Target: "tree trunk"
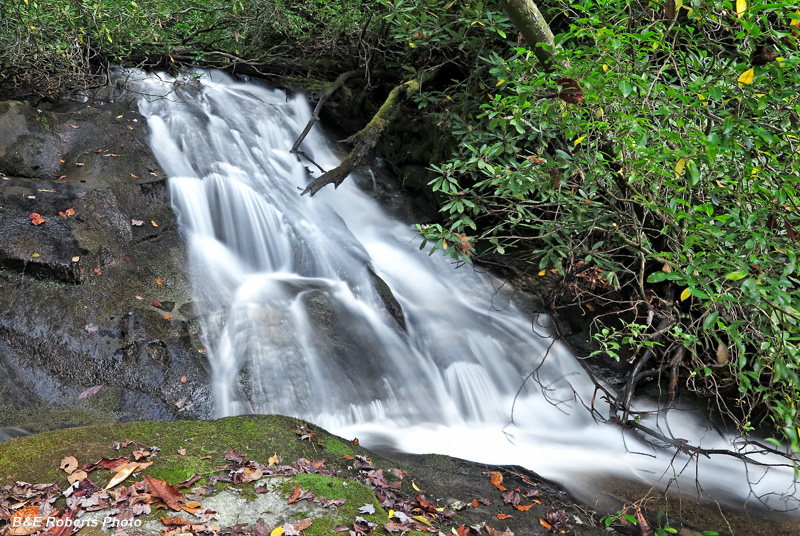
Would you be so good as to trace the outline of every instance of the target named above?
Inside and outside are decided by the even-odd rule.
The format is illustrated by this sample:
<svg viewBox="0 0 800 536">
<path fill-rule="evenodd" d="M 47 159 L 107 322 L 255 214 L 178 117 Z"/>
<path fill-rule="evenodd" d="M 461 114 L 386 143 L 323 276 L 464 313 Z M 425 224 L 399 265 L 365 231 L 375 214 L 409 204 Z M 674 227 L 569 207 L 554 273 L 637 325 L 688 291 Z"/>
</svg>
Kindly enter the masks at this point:
<svg viewBox="0 0 800 536">
<path fill-rule="evenodd" d="M 548 70 L 552 69 L 554 63 L 566 69 L 570 64 L 565 60 L 553 60 L 555 49 L 553 33 L 533 0 L 500 0 L 500 3 L 535 54 Z M 549 50 L 538 45 L 540 44 L 549 45 Z"/>
</svg>

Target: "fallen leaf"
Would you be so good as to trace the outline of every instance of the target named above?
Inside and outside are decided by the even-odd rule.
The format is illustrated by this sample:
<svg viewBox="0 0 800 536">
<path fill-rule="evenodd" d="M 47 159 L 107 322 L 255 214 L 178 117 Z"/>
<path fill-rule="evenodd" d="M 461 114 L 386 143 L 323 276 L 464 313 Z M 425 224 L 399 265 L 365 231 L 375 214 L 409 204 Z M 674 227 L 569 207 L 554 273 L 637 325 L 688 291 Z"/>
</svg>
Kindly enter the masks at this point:
<svg viewBox="0 0 800 536">
<path fill-rule="evenodd" d="M 487 524 L 485 527 L 486 530 L 490 536 L 514 536 L 514 532 L 507 530 L 502 532 L 496 529 L 495 529 Z"/>
<path fill-rule="evenodd" d="M 278 526 L 270 532 L 270 536 L 281 536 L 285 533 L 282 526 Z"/>
<path fill-rule="evenodd" d="M 25 536 L 39 531 L 44 527 L 45 519 L 39 515 L 40 511 L 40 506 L 33 506 L 21 509 L 14 513 L 8 521 L 9 522 L 6 533 L 10 536 Z"/>
<path fill-rule="evenodd" d="M 69 208 L 65 211 L 67 215 L 68 216 L 73 216 L 76 212 L 73 208 Z"/>
<path fill-rule="evenodd" d="M 358 508 L 358 512 L 364 514 L 371 515 L 375 514 L 375 506 L 369 503 L 365 503 L 362 507 Z"/>
<path fill-rule="evenodd" d="M 412 488 L 417 491 L 421 491 L 421 489 L 417 486 L 415 482 L 412 481 Z"/>
<path fill-rule="evenodd" d="M 78 467 L 78 460 L 73 456 L 69 456 L 62 458 L 59 466 L 62 470 L 69 474 L 73 473 Z"/>
<path fill-rule="evenodd" d="M 70 127 L 76 129 L 81 128 L 77 125 L 73 124 L 69 124 Z"/>
<path fill-rule="evenodd" d="M 293 504 L 302 500 L 306 500 L 310 501 L 314 499 L 314 496 L 312 492 L 307 490 L 302 490 L 301 486 L 297 485 L 292 495 L 288 500 L 288 504 Z"/>
<path fill-rule="evenodd" d="M 105 385 L 101 384 L 86 389 L 80 393 L 77 397 L 78 400 L 90 398 L 98 393 L 100 389 Z M 98 330 L 96 329 L 92 331 L 90 333 L 96 332 Z M 88 331 L 90 330 L 84 328 Z"/>
<path fill-rule="evenodd" d="M 84 479 L 88 478 L 88 474 L 84 471 L 78 470 L 69 475 L 67 479 L 70 484 L 74 484 L 77 482 L 83 481 Z"/>
<path fill-rule="evenodd" d="M 130 176 L 133 178 L 138 178 L 138 176 L 132 173 L 130 173 Z"/>
<path fill-rule="evenodd" d="M 120 114 L 122 115 L 116 116 L 116 119 L 122 119 L 124 115 L 125 114 Z"/>
<path fill-rule="evenodd" d="M 263 518 L 259 518 L 256 522 L 251 532 L 252 536 L 269 536 L 270 532 L 269 528 Z"/>
<path fill-rule="evenodd" d="M 280 459 L 276 452 L 268 460 L 268 466 L 272 466 L 276 465 L 280 463 Z"/>
<path fill-rule="evenodd" d="M 71 261 L 74 262 L 78 262 L 80 261 L 80 257 L 79 256 L 76 256 L 72 257 Z"/>
<path fill-rule="evenodd" d="M 162 285 L 163 285 L 163 281 L 162 279 L 158 279 L 156 280 L 157 284 Z"/>
<path fill-rule="evenodd" d="M 495 471 L 489 472 L 483 472 L 482 474 L 491 476 L 490 483 L 502 491 L 506 491 L 506 487 L 502 486 L 503 478 L 502 473 Z"/>
<path fill-rule="evenodd" d="M 42 192 L 55 192 L 55 190 L 53 189 L 37 189 L 37 191 Z"/>
<path fill-rule="evenodd" d="M 46 220 L 38 213 L 31 213 L 29 216 L 31 220 L 31 223 L 36 226 L 43 224 Z"/>
<path fill-rule="evenodd" d="M 169 518 L 167 517 L 160 517 L 163 524 L 168 526 L 183 525 L 187 525 L 192 524 L 192 522 L 182 517 Z"/>
<path fill-rule="evenodd" d="M 142 226 L 144 222 L 141 220 L 132 219 L 132 225 L 135 226 Z"/>
<path fill-rule="evenodd" d="M 164 319 L 169 320 L 172 318 L 171 316 L 167 314 L 168 315 L 164 315 Z"/>
<path fill-rule="evenodd" d="M 509 515 L 501 513 L 498 513 L 496 517 L 501 520 L 509 519 L 514 517 L 513 515 Z"/>
<path fill-rule="evenodd" d="M 151 223 L 153 227 L 158 227 L 159 225 L 153 220 L 151 220 Z"/>
<path fill-rule="evenodd" d="M 300 532 L 306 529 L 311 526 L 312 522 L 312 518 L 307 518 L 296 522 L 292 524 L 286 524 L 283 526 L 284 532 L 287 536 L 295 536 L 300 534 Z"/>
<path fill-rule="evenodd" d="M 320 505 L 324 508 L 338 508 L 346 503 L 346 499 L 334 499 L 320 498 Z"/>
<path fill-rule="evenodd" d="M 181 509 L 180 503 L 185 501 L 186 497 L 178 490 L 163 480 L 156 479 L 144 474 L 143 479 L 147 484 L 150 489 L 150 494 L 164 500 L 170 508 L 177 511 Z"/>
<path fill-rule="evenodd" d="M 66 219 L 67 217 L 67 215 L 63 212 L 59 211 L 59 215 L 63 218 Z"/>
<path fill-rule="evenodd" d="M 139 466 L 139 462 L 129 462 L 124 466 L 117 471 L 117 472 L 108 483 L 104 489 L 105 490 L 112 488 L 127 479 L 130 475 L 136 471 Z"/>
<path fill-rule="evenodd" d="M 34 252 L 32 255 L 33 258 L 39 258 L 40 256 L 41 255 L 37 252 Z"/>
<path fill-rule="evenodd" d="M 545 521 L 546 520 L 540 518 L 540 523 L 545 529 L 549 531 L 552 529 L 552 525 L 551 525 Z"/>
<path fill-rule="evenodd" d="M 180 379 L 181 383 L 186 383 L 187 379 L 188 378 L 184 375 L 183 377 L 182 375 Z M 185 454 L 185 450 L 184 448 L 184 452 Z"/>
<path fill-rule="evenodd" d="M 516 505 L 514 506 L 517 510 L 522 511 L 526 511 L 530 509 L 534 505 Z"/>
</svg>

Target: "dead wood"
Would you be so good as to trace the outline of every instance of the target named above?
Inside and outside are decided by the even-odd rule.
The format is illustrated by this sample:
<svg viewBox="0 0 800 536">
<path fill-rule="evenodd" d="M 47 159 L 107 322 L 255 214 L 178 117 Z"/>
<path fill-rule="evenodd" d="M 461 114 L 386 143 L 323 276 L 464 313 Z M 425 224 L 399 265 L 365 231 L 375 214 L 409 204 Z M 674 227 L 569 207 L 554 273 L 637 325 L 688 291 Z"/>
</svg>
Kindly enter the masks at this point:
<svg viewBox="0 0 800 536">
<path fill-rule="evenodd" d="M 336 188 L 343 182 L 356 167 L 371 151 L 375 146 L 385 128 L 393 121 L 399 111 L 401 100 L 410 92 L 418 91 L 421 82 L 415 79 L 401 84 L 393 88 L 378 111 L 362 130 L 348 138 L 348 142 L 354 144 L 353 148 L 339 166 L 325 173 L 308 184 L 306 188 L 301 195 L 309 194 L 312 196 L 325 186 L 332 183 Z"/>
</svg>

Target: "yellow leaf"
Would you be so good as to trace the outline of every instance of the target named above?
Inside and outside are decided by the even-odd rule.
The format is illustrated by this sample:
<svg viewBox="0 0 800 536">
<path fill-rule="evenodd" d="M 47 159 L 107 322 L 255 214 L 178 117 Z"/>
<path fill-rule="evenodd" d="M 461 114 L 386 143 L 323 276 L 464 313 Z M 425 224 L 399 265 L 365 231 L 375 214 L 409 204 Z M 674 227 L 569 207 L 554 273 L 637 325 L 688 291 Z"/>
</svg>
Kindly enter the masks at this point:
<svg viewBox="0 0 800 536">
<path fill-rule="evenodd" d="M 78 262 L 80 261 L 80 257 L 79 256 L 75 256 L 73 257 L 72 258 L 72 262 Z"/>
<path fill-rule="evenodd" d="M 685 301 L 687 299 L 691 296 L 691 290 L 688 286 L 681 294 L 680 299 L 681 301 Z"/>
<path fill-rule="evenodd" d="M 443 249 L 446 250 L 447 250 L 448 246 L 447 241 L 445 240 L 443 240 Z"/>
<path fill-rule="evenodd" d="M 396 512 L 392 509 L 390 509 L 388 513 L 388 515 L 389 519 L 393 518 L 395 513 Z"/>
<path fill-rule="evenodd" d="M 416 516 L 412 516 L 412 518 L 425 524 L 429 526 L 431 526 L 431 524 L 424 516 L 418 515 Z"/>
<path fill-rule="evenodd" d="M 741 85 L 743 84 L 748 85 L 752 83 L 754 78 L 754 68 L 752 68 L 742 73 L 738 79 L 739 84 Z"/>
<path fill-rule="evenodd" d="M 585 135 L 578 138 L 574 141 L 574 146 L 576 146 L 582 142 L 586 137 Z"/>
<path fill-rule="evenodd" d="M 129 477 L 132 473 L 136 471 L 140 464 L 137 462 L 130 462 L 122 467 L 112 478 L 103 490 L 107 490 L 117 485 L 122 482 Z"/>
<path fill-rule="evenodd" d="M 761 168 L 755 167 L 751 170 L 751 176 L 753 176 L 757 175 Z"/>
<path fill-rule="evenodd" d="M 675 173 L 678 178 L 683 172 L 686 164 L 686 158 L 680 158 L 676 164 L 675 169 Z"/>
<path fill-rule="evenodd" d="M 274 453 L 268 460 L 268 465 L 270 466 L 277 465 L 280 461 L 279 457 L 278 457 L 277 453 Z"/>
<path fill-rule="evenodd" d="M 602 67 L 605 73 L 606 72 L 609 70 L 609 66 L 607 64 L 603 64 Z"/>
<path fill-rule="evenodd" d="M 29 0 L 24 0 L 25 4 L 28 5 L 29 5 Z"/>
<path fill-rule="evenodd" d="M 741 18 L 744 14 L 747 9 L 747 1 L 745 0 L 736 0 L 736 6 L 737 18 Z"/>
<path fill-rule="evenodd" d="M 271 531 L 270 536 L 282 536 L 284 532 L 283 527 L 279 526 L 277 527 Z"/>
<path fill-rule="evenodd" d="M 505 79 L 503 79 L 499 81 L 496 85 L 496 87 L 500 86 L 501 85 L 505 82 Z"/>
<path fill-rule="evenodd" d="M 419 491 L 421 491 L 421 489 L 413 482 L 412 481 L 412 486 L 414 490 Z"/>
<path fill-rule="evenodd" d="M 445 10 L 449 9 L 451 7 L 455 4 L 455 0 L 454 0 L 448 4 L 445 8 Z"/>
<path fill-rule="evenodd" d="M 540 276 L 544 276 L 546 274 L 546 270 L 542 270 L 537 274 Z"/>
<path fill-rule="evenodd" d="M 32 254 L 33 259 L 34 258 L 36 258 L 40 257 L 40 254 L 35 252 L 35 253 Z"/>
<path fill-rule="evenodd" d="M 800 20 L 794 19 L 792 19 L 790 23 L 790 26 L 800 27 Z M 800 15 L 800 10 L 797 10 L 795 14 Z"/>
<path fill-rule="evenodd" d="M 595 112 L 595 116 L 598 120 L 599 119 L 603 118 L 604 114 L 604 112 L 603 108 L 598 108 Z"/>
</svg>

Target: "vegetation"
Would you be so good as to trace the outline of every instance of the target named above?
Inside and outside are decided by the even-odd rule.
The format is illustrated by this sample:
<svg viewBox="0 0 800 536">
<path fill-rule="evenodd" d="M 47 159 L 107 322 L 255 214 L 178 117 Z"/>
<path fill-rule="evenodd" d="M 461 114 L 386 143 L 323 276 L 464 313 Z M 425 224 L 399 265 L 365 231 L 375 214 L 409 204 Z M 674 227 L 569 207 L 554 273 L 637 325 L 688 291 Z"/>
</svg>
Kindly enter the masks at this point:
<svg viewBox="0 0 800 536">
<path fill-rule="evenodd" d="M 558 276 L 561 285 L 551 300 L 556 308 L 573 303 L 595 313 L 594 334 L 604 354 L 633 363 L 628 383 L 614 401 L 619 419 L 630 427 L 639 425 L 627 404 L 643 379 L 662 378 L 668 407 L 682 388 L 710 398 L 744 435 L 764 426 L 773 431 L 772 448 L 788 454 L 800 452 L 800 297 L 797 250 L 800 234 L 798 133 L 800 122 L 798 43 L 800 39 L 800 5 L 790 1 L 702 0 L 550 2 L 544 15 L 555 35 L 552 45 L 525 42 L 499 1 L 386 0 L 380 3 L 260 0 L 250 2 L 98 0 L 66 3 L 0 0 L 0 60 L 3 84 L 35 86 L 42 93 L 78 87 L 108 63 L 118 61 L 162 67 L 182 63 L 223 66 L 245 65 L 263 72 L 277 72 L 303 55 L 302 69 L 347 70 L 355 68 L 397 84 L 425 80 L 410 96 L 421 115 L 431 118 L 454 142 L 454 153 L 431 165 L 437 176 L 429 185 L 440 202 L 443 222 L 419 227 L 433 249 L 442 249 L 460 261 L 499 264 L 529 278 Z"/>
<path fill-rule="evenodd" d="M 444 224 L 420 227 L 431 242 L 463 261 L 509 259 L 502 262 L 537 278 L 556 271 L 563 279 L 556 303 L 575 301 L 591 311 L 612 311 L 595 319 L 596 336 L 608 352 L 626 345 L 636 366 L 624 393 L 616 402 L 621 418 L 628 420 L 627 402 L 639 380 L 663 375 L 670 405 L 679 384 L 715 399 L 718 407 L 746 433 L 767 423 L 783 436 L 769 441 L 782 450 L 800 451 L 797 405 L 799 398 L 797 239 L 798 124 L 797 7 L 790 2 L 749 4 L 741 2 L 676 4 L 582 2 L 550 12 L 556 29 L 557 58 L 565 60 L 545 71 L 530 48 L 511 41 L 479 52 L 480 63 L 467 80 L 420 96 L 420 105 L 433 110 L 438 103 L 456 102 L 439 113 L 446 129 L 458 138 L 458 148 L 449 160 L 433 167 L 439 174 L 430 186 L 443 196 Z M 506 38 L 513 32 L 496 13 L 486 11 L 472 21 Z M 612 321 L 626 311 L 628 323 Z M 451 17 L 451 26 L 466 22 Z"/>
</svg>

